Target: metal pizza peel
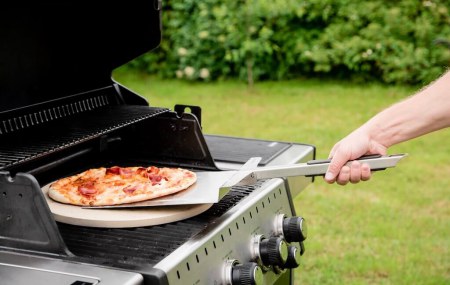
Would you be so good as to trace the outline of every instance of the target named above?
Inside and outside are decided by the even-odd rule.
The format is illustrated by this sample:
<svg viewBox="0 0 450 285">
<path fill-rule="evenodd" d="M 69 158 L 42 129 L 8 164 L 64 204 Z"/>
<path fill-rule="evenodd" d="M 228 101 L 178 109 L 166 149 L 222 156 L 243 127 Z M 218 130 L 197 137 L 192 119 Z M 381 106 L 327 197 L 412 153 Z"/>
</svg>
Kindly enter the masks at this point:
<svg viewBox="0 0 450 285">
<path fill-rule="evenodd" d="M 130 208 L 181 205 L 204 204 L 216 203 L 231 190 L 233 186 L 253 185 L 259 180 L 297 176 L 323 176 L 326 172 L 331 160 L 313 160 L 306 163 L 259 167 L 257 166 L 261 158 L 252 158 L 238 170 L 222 171 L 202 171 L 196 172 L 197 176 L 197 182 L 187 189 L 171 195 L 141 202 L 117 205 L 105 206 L 87 206 L 82 208 L 95 209 Z M 395 154 L 386 156 L 376 155 L 371 155 L 360 157 L 357 161 L 368 164 L 372 171 L 377 171 L 395 167 L 399 161 L 408 154 Z M 352 161 L 348 161 L 346 165 L 350 165 Z"/>
</svg>

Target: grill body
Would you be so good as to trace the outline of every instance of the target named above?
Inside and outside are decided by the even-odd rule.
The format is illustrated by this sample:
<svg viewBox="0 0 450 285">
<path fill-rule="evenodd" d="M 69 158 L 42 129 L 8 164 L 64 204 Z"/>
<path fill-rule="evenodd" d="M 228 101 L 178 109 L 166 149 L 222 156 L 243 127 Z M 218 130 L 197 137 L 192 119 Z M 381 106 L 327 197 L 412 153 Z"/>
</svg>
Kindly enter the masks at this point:
<svg viewBox="0 0 450 285">
<path fill-rule="evenodd" d="M 309 145 L 202 134 L 201 111 L 198 106 L 188 106 L 194 113 L 184 113 L 184 106 L 175 106 L 174 110 L 150 105 L 144 98 L 110 78 L 113 69 L 158 46 L 161 39 L 161 3 L 157 1 L 131 1 L 97 8 L 84 1 L 44 1 L 22 6 L 11 5 L 0 12 L 0 36 L 6 44 L 0 47 L 0 155 L 0 283 L 15 284 L 174 284 L 230 284 L 230 263 L 257 262 L 254 241 L 256 236 L 280 236 L 277 223 L 281 215 L 291 217 L 296 215 L 292 201 L 313 179 L 306 177 L 281 178 L 263 181 L 247 187 L 236 186 L 219 202 L 203 213 L 191 218 L 163 225 L 122 229 L 83 227 L 56 222 L 44 198 L 41 187 L 59 178 L 94 167 L 120 165 L 149 165 L 183 167 L 195 170 L 220 171 L 226 169 L 238 169 L 252 156 L 262 157 L 260 165 L 278 165 L 302 162 L 315 158 L 315 148 Z M 292 269 L 282 270 L 263 266 L 262 278 L 266 284 L 292 284 Z"/>
</svg>

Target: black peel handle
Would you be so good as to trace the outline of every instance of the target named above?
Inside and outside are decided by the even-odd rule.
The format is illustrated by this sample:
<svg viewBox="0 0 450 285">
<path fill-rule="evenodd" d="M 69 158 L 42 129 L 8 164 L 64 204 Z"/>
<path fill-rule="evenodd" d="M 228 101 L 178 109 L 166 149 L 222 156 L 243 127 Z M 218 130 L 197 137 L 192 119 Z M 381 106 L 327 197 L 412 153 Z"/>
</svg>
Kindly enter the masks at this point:
<svg viewBox="0 0 450 285">
<path fill-rule="evenodd" d="M 372 159 L 378 159 L 383 157 L 382 155 L 378 154 L 373 154 L 369 155 L 365 155 L 360 157 L 355 161 L 366 161 Z M 312 160 L 307 162 L 307 165 L 311 165 L 328 164 L 331 162 L 331 159 L 326 159 L 322 160 Z M 385 167 L 371 167 L 371 171 L 377 171 L 384 170 L 387 168 Z M 405 154 L 395 154 L 393 155 L 388 155 L 387 157 L 405 156 Z"/>
<path fill-rule="evenodd" d="M 307 165 L 312 165 L 327 164 L 331 163 L 331 159 L 323 159 L 319 160 L 311 160 L 307 162 Z M 382 157 L 382 155 L 378 154 L 374 154 L 370 155 L 365 155 L 355 160 L 369 159 L 373 159 Z M 371 169 L 372 173 L 374 171 L 384 170 L 387 168 L 380 168 L 376 169 Z M 326 174 L 319 174 L 321 175 L 316 175 L 306 176 L 309 177 L 319 176 L 323 176 Z"/>
<path fill-rule="evenodd" d="M 330 163 L 331 161 L 331 159 L 322 159 L 320 160 L 311 160 L 306 163 L 309 165 L 322 164 L 326 163 Z M 383 157 L 379 154 L 373 154 L 371 155 L 365 155 L 359 158 L 355 160 L 372 159 Z"/>
</svg>

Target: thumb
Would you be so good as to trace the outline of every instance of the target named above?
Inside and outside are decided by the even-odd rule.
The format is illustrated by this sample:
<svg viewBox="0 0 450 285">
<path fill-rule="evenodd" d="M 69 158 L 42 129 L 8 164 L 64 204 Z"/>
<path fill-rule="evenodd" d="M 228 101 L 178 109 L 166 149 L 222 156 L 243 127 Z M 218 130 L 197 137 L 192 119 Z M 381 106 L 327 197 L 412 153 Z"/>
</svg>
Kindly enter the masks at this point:
<svg viewBox="0 0 450 285">
<path fill-rule="evenodd" d="M 346 163 L 349 159 L 348 157 L 338 152 L 336 152 L 334 156 L 332 158 L 326 173 L 325 178 L 326 181 L 332 183 L 334 182 L 341 169 Z"/>
</svg>

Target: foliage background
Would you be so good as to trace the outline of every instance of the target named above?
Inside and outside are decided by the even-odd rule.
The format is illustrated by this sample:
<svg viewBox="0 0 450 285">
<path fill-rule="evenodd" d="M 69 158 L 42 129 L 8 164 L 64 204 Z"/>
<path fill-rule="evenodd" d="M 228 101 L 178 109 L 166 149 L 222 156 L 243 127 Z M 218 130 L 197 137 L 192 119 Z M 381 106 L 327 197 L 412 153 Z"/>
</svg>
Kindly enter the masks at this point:
<svg viewBox="0 0 450 285">
<path fill-rule="evenodd" d="M 361 81 L 373 80 L 398 84 L 425 84 L 439 76 L 450 63 L 450 28 L 450 4 L 448 0 L 400 0 L 396 1 L 384 0 L 357 1 L 351 0 L 244 0 L 232 1 L 210 0 L 165 0 L 163 4 L 163 40 L 159 48 L 134 60 L 128 66 L 167 78 L 177 77 L 193 80 L 215 80 L 229 78 L 239 78 L 251 83 L 255 80 L 275 80 L 313 76 L 353 79 Z"/>
</svg>

